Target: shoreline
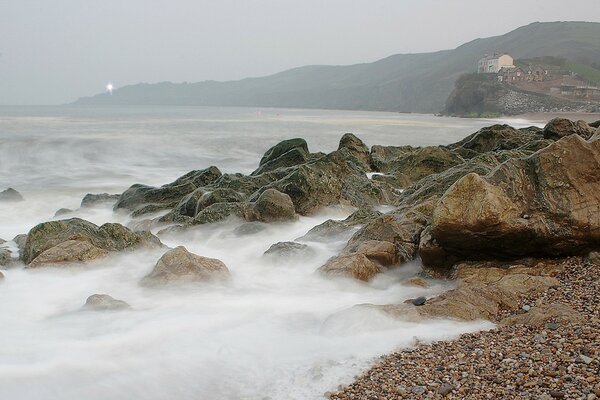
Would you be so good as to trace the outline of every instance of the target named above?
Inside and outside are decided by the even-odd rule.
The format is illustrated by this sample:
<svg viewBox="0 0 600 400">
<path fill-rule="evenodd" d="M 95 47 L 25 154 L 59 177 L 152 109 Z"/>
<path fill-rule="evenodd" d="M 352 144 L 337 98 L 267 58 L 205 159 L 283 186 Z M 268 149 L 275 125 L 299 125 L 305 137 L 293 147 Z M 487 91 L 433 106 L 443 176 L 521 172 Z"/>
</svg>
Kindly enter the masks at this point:
<svg viewBox="0 0 600 400">
<path fill-rule="evenodd" d="M 325 397 L 334 400 L 367 399 L 488 399 L 547 399 L 561 398 L 593 400 L 600 398 L 600 364 L 598 348 L 600 333 L 600 266 L 597 256 L 593 261 L 577 258 L 565 259 L 562 263 L 563 269 L 556 277 L 560 283 L 536 296 L 523 296 L 520 300 L 520 308 L 516 311 L 502 310 L 496 321 L 509 316 L 523 316 L 537 307 L 560 304 L 573 308 L 583 319 L 550 318 L 537 325 L 498 326 L 491 330 L 464 334 L 453 340 L 417 344 L 415 348 L 404 349 L 380 357 L 373 366 L 349 385 L 340 387 L 338 392 L 325 393 Z"/>
</svg>

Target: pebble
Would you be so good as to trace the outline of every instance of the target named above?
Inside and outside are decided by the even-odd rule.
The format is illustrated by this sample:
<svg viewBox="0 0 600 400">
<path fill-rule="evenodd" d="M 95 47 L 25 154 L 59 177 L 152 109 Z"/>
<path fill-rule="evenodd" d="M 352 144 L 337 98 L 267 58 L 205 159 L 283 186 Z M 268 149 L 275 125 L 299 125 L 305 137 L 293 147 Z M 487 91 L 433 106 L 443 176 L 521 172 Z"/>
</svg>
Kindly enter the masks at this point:
<svg viewBox="0 0 600 400">
<path fill-rule="evenodd" d="M 427 299 L 425 296 L 419 296 L 411 301 L 413 305 L 418 306 L 424 305 L 426 303 Z"/>
</svg>

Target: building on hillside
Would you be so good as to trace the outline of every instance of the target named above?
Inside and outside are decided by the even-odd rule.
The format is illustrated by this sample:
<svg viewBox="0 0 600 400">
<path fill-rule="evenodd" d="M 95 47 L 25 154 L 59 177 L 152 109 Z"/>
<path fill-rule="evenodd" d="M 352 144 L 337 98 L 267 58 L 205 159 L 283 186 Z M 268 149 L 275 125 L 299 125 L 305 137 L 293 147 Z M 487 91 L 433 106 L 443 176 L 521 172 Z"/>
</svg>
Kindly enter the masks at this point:
<svg viewBox="0 0 600 400">
<path fill-rule="evenodd" d="M 490 56 L 486 54 L 485 56 L 478 61 L 477 68 L 477 73 L 497 73 L 503 68 L 514 68 L 514 62 L 513 57 L 506 53 L 501 55 L 497 54 Z"/>
<path fill-rule="evenodd" d="M 498 73 L 498 81 L 501 82 L 511 83 L 518 82 L 540 82 L 544 81 L 548 73 L 548 71 L 541 67 L 537 66 L 530 66 L 526 68 L 516 67 L 505 67 L 501 69 Z"/>
</svg>

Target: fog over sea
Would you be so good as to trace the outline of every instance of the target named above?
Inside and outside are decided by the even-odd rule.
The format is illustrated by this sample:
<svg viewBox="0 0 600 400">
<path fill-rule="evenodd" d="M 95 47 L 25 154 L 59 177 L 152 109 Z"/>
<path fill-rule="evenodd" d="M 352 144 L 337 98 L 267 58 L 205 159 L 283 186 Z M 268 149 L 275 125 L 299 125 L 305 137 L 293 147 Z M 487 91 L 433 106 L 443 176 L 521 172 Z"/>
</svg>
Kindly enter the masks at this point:
<svg viewBox="0 0 600 400">
<path fill-rule="evenodd" d="M 193 253 L 223 260 L 233 275 L 229 283 L 150 289 L 137 284 L 152 268 L 165 249 L 124 252 L 80 267 L 25 270 L 20 265 L 2 271 L 6 279 L 0 284 L 0 399 L 106 400 L 144 399 L 316 399 L 360 373 L 380 355 L 414 343 L 415 339 L 436 340 L 491 326 L 488 322 L 461 323 L 441 320 L 419 323 L 397 322 L 373 310 L 341 312 L 361 303 L 388 304 L 423 295 L 431 296 L 448 289 L 442 281 L 428 288 L 405 286 L 400 282 L 420 269 L 417 261 L 382 275 L 368 284 L 341 279 L 331 280 L 313 272 L 346 244 L 344 240 L 310 243 L 316 256 L 297 261 L 265 259 L 262 255 L 273 243 L 295 239 L 329 218 L 344 219 L 353 210 L 334 207 L 292 223 L 270 224 L 266 230 L 243 236 L 236 235 L 237 221 L 195 227 L 185 232 L 160 236 L 167 246 L 185 245 Z M 167 107 L 0 107 L 0 191 L 12 186 L 24 196 L 25 202 L 0 204 L 0 236 L 14 249 L 12 238 L 51 218 L 59 208 L 77 209 L 85 193 L 120 193 L 134 183 L 163 185 L 190 171 L 216 165 L 223 172 L 252 172 L 267 149 L 283 139 L 303 137 L 312 151 L 333 152 L 344 132 L 353 132 L 368 145 L 435 145 L 452 143 L 496 121 L 393 113 L 239 108 Z M 103 292 L 129 303 L 133 309 L 119 312 L 80 312 L 88 295 Z M 99 224 L 110 222 L 131 223 L 131 218 L 105 205 L 68 214 Z M 512 120 L 514 127 L 530 126 L 526 121 Z"/>
</svg>

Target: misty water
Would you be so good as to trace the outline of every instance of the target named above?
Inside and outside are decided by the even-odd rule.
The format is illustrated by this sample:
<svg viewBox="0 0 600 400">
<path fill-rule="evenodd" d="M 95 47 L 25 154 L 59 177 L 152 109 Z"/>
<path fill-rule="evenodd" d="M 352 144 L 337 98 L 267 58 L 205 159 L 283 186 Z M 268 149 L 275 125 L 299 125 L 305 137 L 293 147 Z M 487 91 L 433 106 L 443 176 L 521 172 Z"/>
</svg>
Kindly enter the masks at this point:
<svg viewBox="0 0 600 400">
<path fill-rule="evenodd" d="M 309 244 L 315 251 L 314 257 L 298 260 L 267 259 L 261 255 L 272 243 L 296 239 L 327 218 L 345 218 L 353 210 L 334 207 L 292 223 L 271 224 L 263 231 L 242 235 L 236 230 L 243 222 L 233 220 L 219 224 L 195 227 L 183 233 L 162 235 L 161 240 L 168 246 L 184 245 L 195 254 L 221 259 L 232 272 L 231 282 L 153 289 L 137 285 L 165 250 L 144 250 L 122 253 L 79 267 L 26 270 L 20 264 L 1 271 L 6 276 L 0 287 L 0 399 L 313 399 L 350 381 L 380 355 L 415 343 L 415 338 L 422 340 L 440 339 L 491 326 L 485 322 L 463 323 L 440 320 L 421 323 L 398 322 L 372 310 L 344 312 L 358 303 L 399 303 L 410 297 L 435 295 L 449 288 L 441 282 L 425 289 L 401 284 L 402 280 L 420 270 L 416 262 L 383 275 L 368 284 L 341 279 L 328 279 L 313 272 L 346 244 L 344 238 Z M 190 170 L 216 165 L 224 172 L 249 172 L 255 169 L 264 151 L 279 141 L 293 137 L 305 137 L 311 151 L 333 151 L 343 133 L 354 132 L 369 145 L 431 145 L 452 143 L 492 122 L 488 120 L 470 120 L 389 113 L 229 108 L 145 108 L 0 107 L 0 190 L 13 186 L 27 199 L 19 203 L 0 203 L 0 236 L 14 250 L 13 237 L 52 217 L 58 208 L 77 209 L 85 193 L 121 193 L 134 182 L 155 185 L 167 184 Z M 80 312 L 88 295 L 104 292 L 131 304 L 132 310 L 116 312 Z M 69 214 L 100 224 L 111 221 L 129 224 L 131 219 L 106 205 Z"/>
</svg>

